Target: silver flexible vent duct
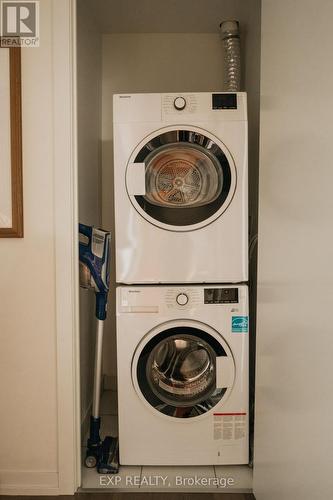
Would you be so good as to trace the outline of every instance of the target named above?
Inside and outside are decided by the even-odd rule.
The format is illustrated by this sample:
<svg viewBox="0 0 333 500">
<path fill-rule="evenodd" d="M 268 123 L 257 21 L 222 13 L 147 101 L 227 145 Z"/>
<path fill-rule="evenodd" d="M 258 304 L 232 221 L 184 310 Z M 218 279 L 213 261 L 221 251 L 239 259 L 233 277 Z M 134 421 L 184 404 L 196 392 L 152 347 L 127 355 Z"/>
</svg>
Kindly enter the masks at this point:
<svg viewBox="0 0 333 500">
<path fill-rule="evenodd" d="M 240 49 L 240 40 L 239 25 L 238 21 L 233 20 L 223 21 L 220 25 L 221 35 L 223 41 L 224 51 L 225 70 L 224 87 L 225 91 L 235 92 L 240 91 L 241 72 Z"/>
</svg>

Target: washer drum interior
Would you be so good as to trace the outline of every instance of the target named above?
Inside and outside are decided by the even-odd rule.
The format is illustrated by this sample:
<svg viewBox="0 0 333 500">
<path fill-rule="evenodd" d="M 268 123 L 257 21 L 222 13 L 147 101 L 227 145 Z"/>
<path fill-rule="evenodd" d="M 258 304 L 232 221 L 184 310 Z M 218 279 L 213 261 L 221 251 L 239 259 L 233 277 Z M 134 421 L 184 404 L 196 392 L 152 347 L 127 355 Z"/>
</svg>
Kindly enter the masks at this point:
<svg viewBox="0 0 333 500">
<path fill-rule="evenodd" d="M 216 378 L 215 369 L 215 354 L 209 344 L 203 340 L 199 340 L 187 335 L 174 336 L 160 342 L 152 351 L 148 359 L 147 366 L 147 379 L 153 392 L 164 402 L 172 405 L 193 406 L 207 397 L 214 390 Z"/>
<path fill-rule="evenodd" d="M 217 199 L 221 193 L 223 182 L 223 176 L 222 171 L 215 157 L 205 149 L 198 145 L 191 145 L 175 143 L 161 147 L 146 158 L 146 190 L 145 199 L 154 205 L 172 208 L 198 207 L 211 203 Z"/>
</svg>

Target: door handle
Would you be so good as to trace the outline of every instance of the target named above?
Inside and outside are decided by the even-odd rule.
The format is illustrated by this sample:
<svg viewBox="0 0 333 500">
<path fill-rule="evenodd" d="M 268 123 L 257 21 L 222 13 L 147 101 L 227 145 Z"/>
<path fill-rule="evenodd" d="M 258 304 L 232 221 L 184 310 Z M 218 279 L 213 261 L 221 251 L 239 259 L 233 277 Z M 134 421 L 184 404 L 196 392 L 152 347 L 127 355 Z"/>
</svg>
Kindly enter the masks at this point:
<svg viewBox="0 0 333 500">
<path fill-rule="evenodd" d="M 216 358 L 216 388 L 225 388 L 232 387 L 234 382 L 235 374 L 235 369 L 234 362 L 231 356 L 220 356 Z"/>
<path fill-rule="evenodd" d="M 146 195 L 145 167 L 145 163 L 129 163 L 127 169 L 127 190 L 129 195 Z"/>
</svg>

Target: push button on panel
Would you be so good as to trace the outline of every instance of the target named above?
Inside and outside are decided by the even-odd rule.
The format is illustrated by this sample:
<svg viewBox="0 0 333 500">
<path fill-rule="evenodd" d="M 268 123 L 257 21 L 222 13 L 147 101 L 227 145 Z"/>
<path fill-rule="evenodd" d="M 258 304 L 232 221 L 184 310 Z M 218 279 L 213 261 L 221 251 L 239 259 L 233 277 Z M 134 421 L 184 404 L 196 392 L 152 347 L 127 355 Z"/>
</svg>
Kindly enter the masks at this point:
<svg viewBox="0 0 333 500">
<path fill-rule="evenodd" d="M 176 300 L 177 303 L 182 306 L 186 305 L 188 303 L 189 299 L 187 295 L 183 293 L 181 293 L 177 295 Z"/>
<path fill-rule="evenodd" d="M 176 97 L 174 101 L 174 107 L 178 110 L 183 110 L 186 106 L 186 102 L 185 98 L 181 97 Z"/>
</svg>

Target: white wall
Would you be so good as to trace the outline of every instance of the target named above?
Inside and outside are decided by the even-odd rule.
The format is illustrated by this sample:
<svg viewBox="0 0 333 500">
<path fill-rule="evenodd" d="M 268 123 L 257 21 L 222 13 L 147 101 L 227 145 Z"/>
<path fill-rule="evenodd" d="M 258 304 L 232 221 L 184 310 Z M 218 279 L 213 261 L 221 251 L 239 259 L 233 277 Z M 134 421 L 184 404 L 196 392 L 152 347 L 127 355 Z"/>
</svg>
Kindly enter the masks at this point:
<svg viewBox="0 0 333 500">
<path fill-rule="evenodd" d="M 0 316 L 1 320 L 0 387 L 2 410 L 0 414 L 1 443 L 0 450 L 0 470 L 1 488 L 10 487 L 20 475 L 20 482 L 42 483 L 57 487 L 57 440 L 55 286 L 54 223 L 54 209 L 52 149 L 52 52 L 50 31 L 51 21 L 51 3 L 47 1 L 41 5 L 41 43 L 39 48 L 22 50 L 22 105 L 23 153 L 24 239 L 1 239 L 0 244 Z"/>
<path fill-rule="evenodd" d="M 102 40 L 92 16 L 91 9 L 88 2 L 80 0 L 77 5 L 77 102 L 78 130 L 78 184 L 79 206 L 79 221 L 85 224 L 99 226 L 101 225 L 101 74 Z M 81 418 L 86 424 L 92 400 L 95 335 L 95 300 L 94 293 L 89 290 L 80 289 L 80 360 L 81 382 Z"/>
<path fill-rule="evenodd" d="M 333 246 L 332 227 L 333 199 L 332 195 L 333 175 L 332 161 L 333 153 L 333 71 L 332 58 L 333 34 L 331 23 L 333 16 L 333 4 L 331 0 L 282 0 L 263 0 L 262 23 L 262 73 L 259 231 L 258 360 L 256 396 L 255 473 L 255 492 L 257 500 L 306 500 L 331 498 L 333 489 L 332 395 L 333 379 L 332 363 L 333 333 L 330 315 L 333 302 Z"/>
<path fill-rule="evenodd" d="M 73 364 L 71 348 L 73 341 L 71 328 L 60 331 L 62 326 L 67 326 L 67 305 L 58 316 L 60 304 L 57 300 L 60 283 L 65 284 L 62 290 L 71 311 L 72 302 L 67 300 L 67 291 L 72 288 L 73 275 L 67 276 L 69 260 L 62 261 L 58 254 L 59 247 L 66 256 L 68 242 L 70 248 L 72 243 L 67 237 L 68 217 L 63 217 L 59 228 L 59 200 L 56 196 L 58 187 L 63 193 L 61 205 L 67 209 L 67 194 L 72 188 L 62 170 L 70 173 L 73 165 L 56 161 L 66 155 L 66 141 L 62 142 L 63 149 L 55 148 L 68 124 L 62 117 L 70 113 L 67 88 L 68 64 L 70 53 L 67 36 L 72 29 L 71 16 L 72 3 L 64 0 L 43 0 L 40 4 L 40 47 L 22 49 L 22 112 L 23 148 L 24 239 L 0 239 L 0 327 L 1 337 L 0 360 L 0 493 L 21 494 L 49 494 L 72 493 L 74 489 L 75 466 L 73 432 L 74 405 L 72 387 Z M 66 380 L 67 392 L 62 392 L 62 373 Z M 62 21 L 56 34 L 53 25 L 61 17 Z M 53 36 L 59 34 L 61 42 L 55 47 Z M 55 127 L 55 117 L 61 118 L 61 128 Z M 61 275 L 57 275 L 57 265 L 62 268 Z M 59 68 L 61 75 L 61 84 L 59 89 Z M 73 213 L 69 212 L 69 219 L 73 219 Z M 64 349 L 60 353 L 60 343 Z M 56 94 L 62 97 L 57 101 Z"/>
</svg>

